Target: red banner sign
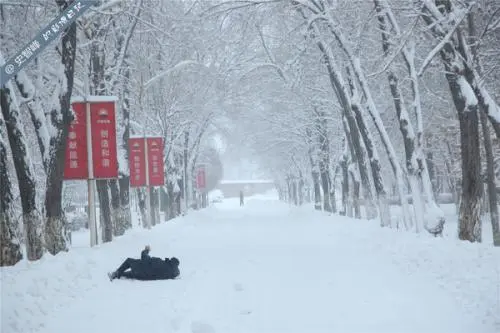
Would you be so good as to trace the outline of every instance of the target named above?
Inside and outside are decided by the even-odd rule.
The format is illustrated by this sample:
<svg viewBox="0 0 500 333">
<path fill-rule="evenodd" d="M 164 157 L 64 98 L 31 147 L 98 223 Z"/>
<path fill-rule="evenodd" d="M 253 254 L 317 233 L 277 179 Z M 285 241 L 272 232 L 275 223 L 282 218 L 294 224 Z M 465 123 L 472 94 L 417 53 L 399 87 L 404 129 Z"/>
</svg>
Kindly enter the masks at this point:
<svg viewBox="0 0 500 333">
<path fill-rule="evenodd" d="M 64 179 L 89 179 L 88 160 L 87 129 L 87 108 L 86 103 L 90 103 L 91 133 L 92 158 L 93 164 L 92 168 L 94 179 L 118 178 L 118 168 L 116 138 L 115 101 L 91 101 L 89 102 L 73 102 L 72 106 L 75 114 L 75 118 L 70 127 L 66 145 L 66 153 L 64 175 Z"/>
<path fill-rule="evenodd" d="M 132 187 L 151 186 L 161 186 L 165 184 L 164 167 L 163 157 L 164 145 L 162 137 L 149 137 L 145 140 L 144 138 L 129 138 L 129 152 L 130 174 L 130 184 Z M 147 167 L 146 164 L 146 158 L 145 149 L 147 149 Z M 149 178 L 149 185 L 147 182 L 146 175 Z M 147 148 L 145 144 L 147 141 Z M 148 173 L 146 174 L 146 168 Z"/>
<path fill-rule="evenodd" d="M 206 188 L 206 175 L 205 168 L 204 166 L 200 166 L 197 171 L 196 182 L 197 189 L 202 190 Z"/>
<path fill-rule="evenodd" d="M 117 157 L 116 134 L 115 107 L 115 102 L 96 102 L 91 104 L 91 119 L 92 141 L 92 154 L 94 173 L 94 178 L 98 179 L 113 178 L 118 178 L 118 162 Z"/>
<path fill-rule="evenodd" d="M 84 179 L 88 179 L 88 160 L 87 143 L 86 120 L 86 107 L 85 103 L 73 103 L 72 106 L 75 118 L 70 126 L 66 144 L 64 174 L 64 179 L 69 180 Z"/>
<path fill-rule="evenodd" d="M 149 186 L 161 186 L 165 184 L 163 156 L 164 146 L 162 137 L 151 137 L 147 139 L 148 156 Z"/>
<path fill-rule="evenodd" d="M 130 138 L 128 142 L 129 144 L 129 156 L 130 178 L 130 187 L 137 187 L 146 186 L 146 174 L 145 151 L 144 138 Z"/>
</svg>

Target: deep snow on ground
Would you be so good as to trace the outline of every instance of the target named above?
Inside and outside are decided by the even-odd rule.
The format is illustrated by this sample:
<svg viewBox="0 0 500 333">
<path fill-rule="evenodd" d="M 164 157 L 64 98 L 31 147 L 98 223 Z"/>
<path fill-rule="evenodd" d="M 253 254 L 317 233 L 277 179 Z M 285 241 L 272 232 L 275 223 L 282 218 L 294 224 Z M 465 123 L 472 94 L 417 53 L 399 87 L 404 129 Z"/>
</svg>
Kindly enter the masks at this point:
<svg viewBox="0 0 500 333">
<path fill-rule="evenodd" d="M 447 238 L 432 238 L 426 235 L 380 228 L 376 221 L 362 221 L 324 214 L 305 207 L 292 207 L 271 197 L 261 196 L 247 199 L 245 207 L 239 207 L 239 200 L 227 199 L 217 205 L 159 225 L 150 230 L 135 229 L 109 243 L 88 249 L 88 233 L 74 233 L 74 249 L 67 253 L 44 257 L 41 261 L 32 263 L 23 261 L 14 267 L 2 268 L 1 284 L 1 332 L 140 333 L 188 332 L 201 333 L 226 332 L 372 332 L 424 333 L 469 332 L 481 333 L 500 332 L 500 251 L 487 244 L 471 244 Z M 181 262 L 181 275 L 177 280 L 143 282 L 126 280 L 109 281 L 105 273 L 115 269 L 128 256 L 137 257 L 145 244 L 151 244 L 151 255 L 163 257 L 177 256 Z"/>
</svg>

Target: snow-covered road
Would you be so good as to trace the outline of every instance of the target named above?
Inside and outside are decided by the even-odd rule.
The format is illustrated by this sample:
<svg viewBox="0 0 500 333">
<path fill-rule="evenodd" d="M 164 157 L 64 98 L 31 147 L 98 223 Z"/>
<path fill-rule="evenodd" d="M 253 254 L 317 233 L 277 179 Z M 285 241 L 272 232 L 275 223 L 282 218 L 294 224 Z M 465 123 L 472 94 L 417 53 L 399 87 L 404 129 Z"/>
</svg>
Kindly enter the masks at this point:
<svg viewBox="0 0 500 333">
<path fill-rule="evenodd" d="M 222 332 L 385 332 L 453 333 L 464 332 L 487 333 L 500 332 L 500 298 L 498 294 L 500 251 L 485 245 L 477 245 L 380 228 L 375 221 L 357 221 L 346 218 L 328 216 L 308 208 L 294 208 L 271 198 L 248 199 L 246 207 L 239 207 L 237 202 L 228 200 L 218 205 L 157 226 L 150 230 L 134 230 L 111 243 L 94 248 L 75 248 L 70 253 L 46 258 L 36 263 L 23 262 L 12 268 L 2 269 L 2 332 L 140 333 L 191 332 L 199 333 Z M 137 256 L 145 244 L 150 244 L 152 256 L 177 256 L 180 260 L 181 277 L 176 280 L 144 282 L 124 280 L 109 281 L 105 273 L 114 269 L 128 256 Z"/>
</svg>

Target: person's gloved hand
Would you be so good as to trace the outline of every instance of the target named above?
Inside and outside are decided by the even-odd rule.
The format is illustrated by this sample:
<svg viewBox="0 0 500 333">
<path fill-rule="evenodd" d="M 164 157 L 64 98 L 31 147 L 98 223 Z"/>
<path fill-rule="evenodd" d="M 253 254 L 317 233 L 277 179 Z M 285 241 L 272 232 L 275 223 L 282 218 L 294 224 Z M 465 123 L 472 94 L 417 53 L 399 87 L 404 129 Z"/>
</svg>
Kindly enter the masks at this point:
<svg viewBox="0 0 500 333">
<path fill-rule="evenodd" d="M 149 254 L 150 248 L 149 244 L 148 246 L 147 244 L 144 249 L 143 251 L 142 249 L 141 256 L 141 260 L 146 260 L 150 258 Z"/>
</svg>

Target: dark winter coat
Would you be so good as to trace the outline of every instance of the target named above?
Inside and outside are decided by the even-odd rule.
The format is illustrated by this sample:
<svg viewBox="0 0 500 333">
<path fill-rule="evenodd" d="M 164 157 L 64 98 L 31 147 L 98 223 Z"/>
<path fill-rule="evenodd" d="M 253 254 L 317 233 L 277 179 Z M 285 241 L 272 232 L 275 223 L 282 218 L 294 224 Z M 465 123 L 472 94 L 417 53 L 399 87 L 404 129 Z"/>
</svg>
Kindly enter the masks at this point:
<svg viewBox="0 0 500 333">
<path fill-rule="evenodd" d="M 180 272 L 178 267 L 179 263 L 178 259 L 174 258 L 171 259 L 165 258 L 165 260 L 156 257 L 152 257 L 148 256 L 134 263 L 135 267 L 131 267 L 132 271 L 137 278 L 143 280 L 154 280 L 169 279 L 173 279 L 178 276 Z M 140 258 L 143 258 L 142 254 Z"/>
</svg>

